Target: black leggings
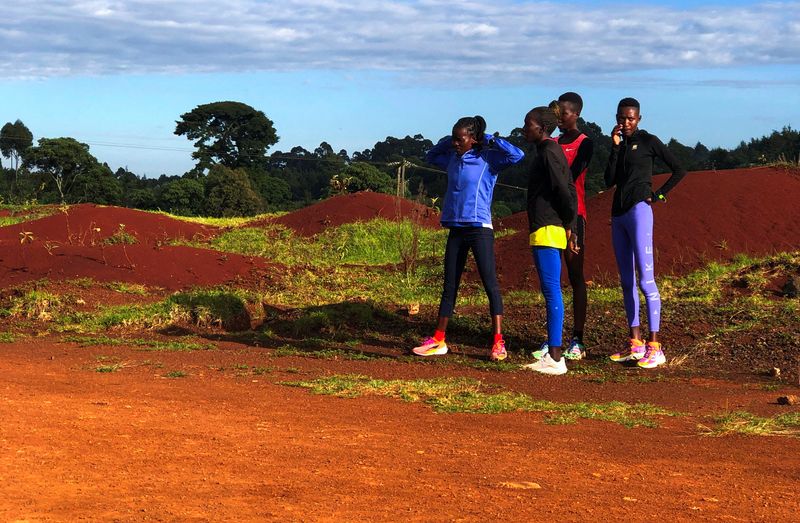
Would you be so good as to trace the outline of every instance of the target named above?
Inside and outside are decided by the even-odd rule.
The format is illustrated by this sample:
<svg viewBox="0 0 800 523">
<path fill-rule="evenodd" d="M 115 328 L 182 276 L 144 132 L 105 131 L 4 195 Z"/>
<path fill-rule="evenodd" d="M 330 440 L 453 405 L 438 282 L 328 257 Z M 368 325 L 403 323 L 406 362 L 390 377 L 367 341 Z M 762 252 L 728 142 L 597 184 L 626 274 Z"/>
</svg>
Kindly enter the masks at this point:
<svg viewBox="0 0 800 523">
<path fill-rule="evenodd" d="M 471 248 L 486 293 L 489 300 L 490 312 L 492 316 L 502 315 L 503 311 L 502 297 L 496 275 L 494 247 L 494 233 L 493 229 L 482 227 L 451 227 L 447 241 L 444 262 L 444 285 L 439 310 L 439 317 L 452 317 L 459 285 L 463 271 L 465 267 L 468 253 Z"/>
</svg>

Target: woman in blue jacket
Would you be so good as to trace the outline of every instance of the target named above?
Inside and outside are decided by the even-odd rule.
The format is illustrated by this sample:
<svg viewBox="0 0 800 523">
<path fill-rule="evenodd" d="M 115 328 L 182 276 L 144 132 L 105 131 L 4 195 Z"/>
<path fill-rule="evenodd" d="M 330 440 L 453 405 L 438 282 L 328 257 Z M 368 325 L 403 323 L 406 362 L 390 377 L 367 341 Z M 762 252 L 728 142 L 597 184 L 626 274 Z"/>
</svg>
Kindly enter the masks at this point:
<svg viewBox="0 0 800 523">
<path fill-rule="evenodd" d="M 503 305 L 495 270 L 494 236 L 491 218 L 491 207 L 493 192 L 498 173 L 505 168 L 520 161 L 525 156 L 522 151 L 505 140 L 485 134 L 486 122 L 481 116 L 460 118 L 453 127 L 451 137 L 444 138 L 428 152 L 425 159 L 428 163 L 447 170 L 448 182 L 441 218 L 441 224 L 449 229 L 444 261 L 444 284 L 439 309 L 439 320 L 434 336 L 424 340 L 422 344 L 411 351 L 418 356 L 444 355 L 448 350 L 445 340 L 445 333 L 449 319 L 453 312 L 459 284 L 466 262 L 468 253 L 471 249 L 488 298 L 494 336 L 490 357 L 491 361 L 505 360 L 507 353 L 501 331 Z"/>
</svg>

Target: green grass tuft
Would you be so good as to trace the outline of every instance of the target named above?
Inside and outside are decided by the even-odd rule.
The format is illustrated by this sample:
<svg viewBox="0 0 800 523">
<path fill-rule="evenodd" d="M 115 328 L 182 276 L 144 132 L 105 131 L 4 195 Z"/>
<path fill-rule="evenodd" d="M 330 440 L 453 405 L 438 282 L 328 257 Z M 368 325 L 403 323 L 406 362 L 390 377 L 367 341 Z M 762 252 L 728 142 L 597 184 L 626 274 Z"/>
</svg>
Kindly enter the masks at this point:
<svg viewBox="0 0 800 523">
<path fill-rule="evenodd" d="M 214 326 L 223 327 L 233 330 L 246 330 L 250 328 L 250 312 L 247 307 L 248 303 L 256 303 L 261 304 L 260 298 L 251 296 L 246 290 L 211 289 L 188 292 L 176 293 L 167 300 L 177 306 L 190 315 L 192 323 L 201 327 L 210 327 Z"/>
<path fill-rule="evenodd" d="M 657 427 L 655 417 L 680 415 L 653 405 L 640 403 L 632 404 L 620 402 L 598 403 L 559 403 L 543 400 L 536 400 L 525 394 L 508 392 L 487 392 L 487 388 L 481 381 L 467 378 L 444 378 L 409 380 L 388 380 L 374 379 L 364 376 L 345 375 L 325 377 L 310 381 L 285 383 L 287 385 L 305 388 L 316 394 L 324 394 L 351 398 L 366 395 L 376 395 L 402 399 L 411 402 L 424 402 L 438 412 L 490 414 L 513 412 L 541 412 L 547 414 L 546 421 L 550 423 L 573 423 L 580 419 L 592 419 L 617 423 L 629 428 L 638 426 Z"/>
<path fill-rule="evenodd" d="M 50 321 L 59 311 L 63 305 L 62 297 L 43 290 L 33 289 L 20 296 L 16 296 L 12 298 L 10 306 L 8 310 L 8 314 L 14 317 L 19 317 L 44 321 Z"/>
<path fill-rule="evenodd" d="M 132 346 L 145 351 L 169 351 L 180 352 L 185 351 L 208 350 L 216 347 L 211 344 L 202 344 L 191 342 L 150 340 L 138 338 L 136 339 L 124 339 L 112 338 L 105 336 L 64 336 L 61 341 L 77 343 L 82 347 L 95 346 Z"/>
<path fill-rule="evenodd" d="M 311 239 L 297 237 L 293 231 L 276 224 L 269 224 L 256 228 L 238 228 L 227 231 L 212 240 L 212 246 L 218 250 L 240 254 L 260 256 L 289 266 L 306 265 L 325 267 L 341 264 L 376 266 L 402 263 L 399 245 L 411 240 L 414 225 L 408 220 L 399 222 L 377 219 L 366 222 L 351 223 L 327 229 Z M 418 250 L 420 258 L 439 257 L 443 254 L 446 231 L 440 229 L 434 230 L 418 228 Z"/>
<path fill-rule="evenodd" d="M 95 332 L 119 327 L 151 329 L 174 324 L 194 324 L 200 327 L 220 326 L 234 330 L 248 330 L 253 314 L 263 314 L 260 295 L 243 290 L 235 289 L 204 289 L 177 293 L 160 302 L 145 304 L 130 304 L 107 307 L 91 313 L 73 313 L 58 318 L 62 331 L 85 332 Z"/>
<path fill-rule="evenodd" d="M 111 282 L 104 285 L 107 287 L 107 288 L 116 292 L 124 294 L 147 295 L 148 293 L 146 286 L 139 284 L 134 284 L 123 282 Z"/>
<path fill-rule="evenodd" d="M 271 353 L 272 356 L 277 357 L 296 356 L 313 358 L 317 359 L 334 360 L 360 360 L 364 361 L 369 360 L 379 359 L 380 356 L 359 352 L 336 349 L 305 350 L 289 345 L 285 345 L 274 349 Z"/>
<path fill-rule="evenodd" d="M 55 214 L 59 209 L 51 206 L 49 207 L 42 206 L 35 204 L 11 205 L 0 205 L 0 209 L 6 210 L 10 211 L 10 216 L 6 216 L 0 217 L 0 227 L 3 227 L 36 220 Z"/>
<path fill-rule="evenodd" d="M 172 214 L 162 211 L 147 211 L 156 214 L 160 214 L 171 218 L 193 223 L 215 227 L 226 228 L 242 227 L 250 222 L 262 220 L 271 217 L 279 216 L 286 213 L 274 213 L 262 214 L 250 217 L 228 217 L 222 218 L 186 216 Z"/>
<path fill-rule="evenodd" d="M 714 418 L 717 425 L 711 428 L 701 427 L 705 434 L 713 436 L 723 436 L 733 434 L 737 434 L 761 436 L 785 436 L 800 437 L 800 412 L 793 412 L 771 417 L 760 417 L 744 411 L 737 411 Z"/>
</svg>

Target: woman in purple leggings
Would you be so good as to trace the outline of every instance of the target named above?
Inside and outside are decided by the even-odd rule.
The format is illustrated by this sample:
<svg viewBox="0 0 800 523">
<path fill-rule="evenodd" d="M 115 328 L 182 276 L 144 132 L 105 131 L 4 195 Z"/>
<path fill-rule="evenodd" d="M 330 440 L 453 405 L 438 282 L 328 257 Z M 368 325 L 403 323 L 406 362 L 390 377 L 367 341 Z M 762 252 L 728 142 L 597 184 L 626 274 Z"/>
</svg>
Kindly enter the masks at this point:
<svg viewBox="0 0 800 523">
<path fill-rule="evenodd" d="M 653 368 L 667 362 L 657 336 L 660 326 L 661 304 L 660 296 L 655 280 L 652 202 L 666 202 L 665 195 L 687 174 L 669 150 L 656 136 L 637 128 L 641 119 L 639 102 L 632 98 L 623 98 L 618 105 L 616 119 L 617 123 L 612 132 L 613 147 L 605 173 L 606 187 L 616 186 L 612 206 L 612 240 L 619 273 L 627 319 L 630 329 L 630 344 L 628 349 L 611 355 L 612 362 L 637 361 L 640 368 Z M 658 157 L 670 168 L 672 174 L 659 190 L 652 192 L 653 163 Z M 637 275 L 639 287 L 645 297 L 650 334 L 646 344 L 641 334 L 639 315 L 639 297 L 636 282 Z"/>
</svg>

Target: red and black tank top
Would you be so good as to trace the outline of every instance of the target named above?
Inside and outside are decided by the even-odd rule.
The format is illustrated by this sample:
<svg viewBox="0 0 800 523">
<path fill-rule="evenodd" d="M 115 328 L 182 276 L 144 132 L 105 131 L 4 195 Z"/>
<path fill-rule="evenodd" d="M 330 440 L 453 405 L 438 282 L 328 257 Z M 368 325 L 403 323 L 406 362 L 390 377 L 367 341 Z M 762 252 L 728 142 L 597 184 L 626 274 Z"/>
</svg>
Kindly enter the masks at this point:
<svg viewBox="0 0 800 523">
<path fill-rule="evenodd" d="M 577 214 L 586 220 L 587 216 L 585 202 L 585 180 L 588 169 L 588 165 L 574 181 L 577 195 Z M 568 164 L 571 168 L 580 148 L 581 143 L 588 137 L 582 133 L 571 143 L 563 144 L 559 143 L 557 138 L 556 141 L 561 147 L 566 157 Z"/>
</svg>

